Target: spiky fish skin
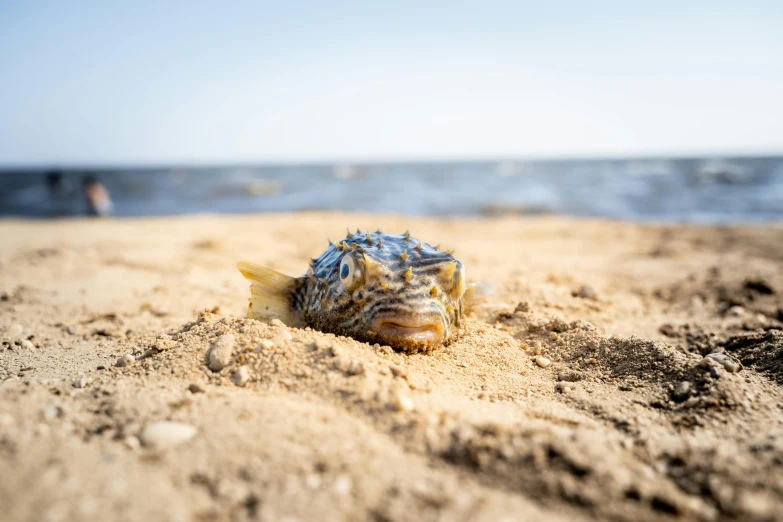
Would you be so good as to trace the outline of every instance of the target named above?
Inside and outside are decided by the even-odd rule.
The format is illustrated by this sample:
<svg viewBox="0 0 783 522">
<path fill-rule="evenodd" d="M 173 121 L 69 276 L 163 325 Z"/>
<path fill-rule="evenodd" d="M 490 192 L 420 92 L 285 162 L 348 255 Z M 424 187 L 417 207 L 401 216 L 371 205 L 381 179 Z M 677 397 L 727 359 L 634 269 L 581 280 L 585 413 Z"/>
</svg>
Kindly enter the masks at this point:
<svg viewBox="0 0 783 522">
<path fill-rule="evenodd" d="M 373 321 L 380 317 L 426 317 L 439 319 L 444 329 L 443 339 L 439 344 L 448 344 L 458 336 L 463 316 L 464 266 L 453 255 L 412 237 L 409 233 L 394 235 L 379 232 L 364 232 L 356 231 L 337 243 L 333 243 L 318 257 L 313 260 L 310 268 L 295 293 L 292 306 L 300 312 L 306 325 L 321 331 L 351 337 L 364 342 L 386 344 L 410 352 L 430 352 L 437 346 L 414 339 L 399 340 L 386 338 L 373 330 Z M 345 289 L 340 276 L 341 263 L 346 256 L 353 256 L 361 272 L 361 279 L 355 288 Z"/>
</svg>

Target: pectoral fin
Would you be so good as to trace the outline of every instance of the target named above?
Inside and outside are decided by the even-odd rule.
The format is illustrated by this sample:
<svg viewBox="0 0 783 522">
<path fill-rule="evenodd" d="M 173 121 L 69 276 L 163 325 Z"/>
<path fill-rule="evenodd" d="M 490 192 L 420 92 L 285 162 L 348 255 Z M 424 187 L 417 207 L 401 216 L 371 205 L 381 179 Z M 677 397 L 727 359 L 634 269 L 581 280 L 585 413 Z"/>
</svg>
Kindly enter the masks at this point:
<svg viewBox="0 0 783 522">
<path fill-rule="evenodd" d="M 251 281 L 251 297 L 249 298 L 248 317 L 267 322 L 273 319 L 277 318 L 287 325 L 295 327 L 301 324 L 301 311 L 296 310 L 294 306 L 294 297 L 301 284 L 300 279 L 285 275 L 268 268 L 246 262 L 238 262 L 237 267 L 244 277 Z"/>
<path fill-rule="evenodd" d="M 494 283 L 474 283 L 469 285 L 462 296 L 464 311 L 469 311 L 486 302 L 491 294 L 494 293 L 495 285 Z"/>
</svg>

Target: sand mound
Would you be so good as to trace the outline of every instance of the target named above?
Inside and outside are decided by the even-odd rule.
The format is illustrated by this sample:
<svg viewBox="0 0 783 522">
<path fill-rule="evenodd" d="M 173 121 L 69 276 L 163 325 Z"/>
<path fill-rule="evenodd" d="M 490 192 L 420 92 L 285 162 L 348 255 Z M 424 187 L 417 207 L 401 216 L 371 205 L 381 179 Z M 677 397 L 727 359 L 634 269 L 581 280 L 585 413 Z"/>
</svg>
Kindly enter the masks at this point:
<svg viewBox="0 0 783 522">
<path fill-rule="evenodd" d="M 410 356 L 379 345 L 372 346 L 342 337 L 241 318 L 220 316 L 207 311 L 172 335 L 158 337 L 127 367 L 107 370 L 145 381 L 149 376 L 174 375 L 189 382 L 191 392 L 241 387 L 263 394 L 292 394 L 347 410 L 407 452 L 466 470 L 486 486 L 529 495 L 552 507 L 566 502 L 596 515 L 622 519 L 678 515 L 710 520 L 719 514 L 748 515 L 742 499 L 692 482 L 697 470 L 735 492 L 753 488 L 756 477 L 743 471 L 765 465 L 772 471 L 781 449 L 770 452 L 766 464 L 754 449 L 732 453 L 729 466 L 716 467 L 713 462 L 723 444 L 708 444 L 693 432 L 680 432 L 680 438 L 649 443 L 649 432 L 664 429 L 692 429 L 716 422 L 737 424 L 750 413 L 750 400 L 768 404 L 775 396 L 761 395 L 738 374 L 703 364 L 704 358 L 685 353 L 663 342 L 604 335 L 588 323 L 543 317 L 534 313 L 500 313 L 497 327 L 470 320 L 460 340 L 430 356 Z M 454 501 L 447 492 L 439 491 L 432 502 L 445 505 Z M 120 423 L 112 428 L 120 438 L 137 436 Z M 228 349 L 224 362 L 215 365 L 214 352 Z M 552 363 L 543 369 L 536 363 L 536 351 Z M 726 349 L 737 350 L 742 344 L 733 337 Z M 485 407 L 487 400 L 496 407 L 490 414 Z M 682 382 L 690 383 L 688 393 L 682 393 Z M 776 334 L 759 336 L 760 340 L 778 338 Z M 607 397 L 617 393 L 628 395 L 627 399 Z"/>
</svg>

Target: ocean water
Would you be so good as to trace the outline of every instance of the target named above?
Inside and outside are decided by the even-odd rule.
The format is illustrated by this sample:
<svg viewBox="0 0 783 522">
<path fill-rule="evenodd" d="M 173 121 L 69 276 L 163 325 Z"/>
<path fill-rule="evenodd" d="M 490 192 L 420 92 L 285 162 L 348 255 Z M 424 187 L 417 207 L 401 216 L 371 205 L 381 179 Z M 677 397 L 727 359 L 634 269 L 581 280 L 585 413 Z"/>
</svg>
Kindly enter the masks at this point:
<svg viewBox="0 0 783 522">
<path fill-rule="evenodd" d="M 81 193 L 84 176 L 97 177 L 109 191 L 116 216 L 140 216 L 181 214 L 279 212 L 301 210 L 327 210 L 445 216 L 511 214 L 523 215 L 549 213 L 578 216 L 595 216 L 645 222 L 740 223 L 783 221 L 783 157 L 728 158 L 544 161 L 507 161 L 239 167 L 87 170 L 83 169 L 0 171 L 0 215 L 36 217 L 83 215 L 87 209 Z M 52 175 L 60 181 L 49 186 L 47 178 Z"/>
</svg>

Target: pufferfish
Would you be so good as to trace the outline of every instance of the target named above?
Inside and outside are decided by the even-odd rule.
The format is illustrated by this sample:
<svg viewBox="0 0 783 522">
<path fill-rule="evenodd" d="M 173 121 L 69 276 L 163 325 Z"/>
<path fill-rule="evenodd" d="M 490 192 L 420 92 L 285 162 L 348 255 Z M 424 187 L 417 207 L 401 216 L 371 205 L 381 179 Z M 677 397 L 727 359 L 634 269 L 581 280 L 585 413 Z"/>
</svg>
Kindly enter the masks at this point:
<svg viewBox="0 0 783 522">
<path fill-rule="evenodd" d="M 458 336 L 465 312 L 485 300 L 491 287 L 485 285 L 466 285 L 464 265 L 449 251 L 443 251 L 412 237 L 409 232 L 397 235 L 358 231 L 354 234 L 349 231 L 343 240 L 330 245 L 319 257 L 313 259 L 306 274 L 301 277 L 291 277 L 253 263 L 239 262 L 237 268 L 251 282 L 248 317 L 264 321 L 277 319 L 292 327 L 309 327 L 324 332 L 351 337 L 362 342 L 385 344 L 408 352 L 430 352 L 435 348 L 449 343 Z"/>
</svg>

